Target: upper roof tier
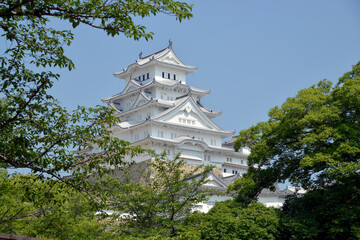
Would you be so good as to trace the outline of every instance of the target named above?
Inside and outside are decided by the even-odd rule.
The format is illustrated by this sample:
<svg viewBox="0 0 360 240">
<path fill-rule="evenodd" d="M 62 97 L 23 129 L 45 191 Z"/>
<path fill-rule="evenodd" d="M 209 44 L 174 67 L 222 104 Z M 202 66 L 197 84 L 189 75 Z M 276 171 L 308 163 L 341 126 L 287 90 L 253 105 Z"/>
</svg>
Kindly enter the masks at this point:
<svg viewBox="0 0 360 240">
<path fill-rule="evenodd" d="M 203 90 L 186 85 L 182 84 L 175 80 L 164 79 L 160 78 L 155 78 L 152 80 L 144 84 L 140 83 L 135 80 L 129 80 L 123 91 L 110 97 L 102 98 L 103 103 L 108 103 L 116 101 L 120 101 L 122 99 L 126 98 L 130 95 L 141 91 L 146 91 L 158 85 L 163 87 L 167 87 L 171 89 L 180 88 L 184 89 L 187 93 L 191 93 L 193 95 L 197 97 L 202 97 L 208 95 L 210 92 L 210 90 Z M 157 97 L 153 96 L 151 96 L 155 98 Z"/>
<path fill-rule="evenodd" d="M 169 41 L 169 46 L 159 51 L 143 57 L 141 52 L 139 55 L 139 59 L 134 63 L 128 66 L 127 68 L 120 72 L 115 72 L 114 75 L 115 77 L 127 80 L 133 76 L 136 77 L 136 73 L 143 68 L 151 67 L 153 65 L 157 65 L 162 66 L 166 68 L 175 69 L 183 72 L 187 74 L 191 73 L 197 70 L 197 66 L 192 66 L 186 65 L 179 59 L 175 53 L 172 48 L 172 43 L 173 42 Z"/>
</svg>

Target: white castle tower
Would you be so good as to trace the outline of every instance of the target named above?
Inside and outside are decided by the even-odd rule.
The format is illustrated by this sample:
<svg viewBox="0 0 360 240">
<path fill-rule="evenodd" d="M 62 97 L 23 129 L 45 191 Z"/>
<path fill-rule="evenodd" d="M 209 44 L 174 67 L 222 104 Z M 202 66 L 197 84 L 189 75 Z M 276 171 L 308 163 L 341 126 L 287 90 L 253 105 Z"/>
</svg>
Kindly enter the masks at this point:
<svg viewBox="0 0 360 240">
<path fill-rule="evenodd" d="M 222 112 L 215 112 L 204 107 L 201 103 L 201 98 L 209 94 L 210 90 L 203 90 L 192 87 L 187 84 L 187 75 L 197 70 L 197 67 L 186 65 L 177 57 L 172 48 L 172 43 L 170 40 L 168 47 L 145 57 L 140 53 L 138 60 L 120 72 L 114 73 L 115 77 L 125 80 L 125 87 L 123 92 L 101 100 L 116 110 L 117 115 L 122 121 L 114 131 L 114 135 L 122 139 L 143 147 L 152 149 L 159 153 L 165 150 L 170 157 L 180 152 L 182 157 L 190 164 L 211 164 L 221 169 L 224 177 L 232 175 L 240 175 L 247 171 L 247 156 L 249 152 L 245 149 L 239 152 L 234 151 L 231 144 L 222 144 L 223 139 L 233 136 L 234 131 L 225 131 L 215 124 L 211 119 L 220 116 Z M 144 157 L 135 160 L 139 162 L 149 160 Z"/>
<path fill-rule="evenodd" d="M 120 72 L 114 73 L 114 77 L 125 80 L 125 87 L 123 92 L 101 100 L 116 110 L 116 114 L 123 121 L 112 129 L 115 137 L 128 141 L 135 145 L 139 145 L 146 149 L 152 149 L 159 153 L 166 151 L 170 159 L 180 152 L 181 156 L 187 163 L 196 165 L 209 164 L 216 166 L 217 172 L 213 171 L 208 177 L 209 181 L 206 185 L 224 192 L 230 184 L 248 170 L 247 157 L 250 153 L 248 149 L 242 149 L 238 153 L 233 150 L 233 137 L 230 141 L 222 143 L 224 139 L 233 136 L 234 131 L 225 131 L 215 124 L 212 119 L 221 115 L 221 112 L 215 112 L 204 107 L 201 103 L 201 98 L 209 94 L 210 90 L 203 90 L 192 87 L 187 84 L 187 75 L 197 70 L 197 67 L 186 65 L 177 57 L 172 48 L 172 42 L 169 40 L 169 47 L 144 57 L 141 52 L 137 61 Z M 279 207 L 283 204 L 285 197 L 293 192 L 287 189 L 282 191 L 276 184 L 276 192 L 264 189 L 259 196 L 258 201 L 268 206 Z M 224 195 L 222 196 L 212 196 L 207 202 L 194 206 L 198 211 L 207 212 L 217 202 L 232 198 Z M 145 161 L 150 160 L 151 156 L 143 155 L 132 159 L 139 163 Z"/>
</svg>

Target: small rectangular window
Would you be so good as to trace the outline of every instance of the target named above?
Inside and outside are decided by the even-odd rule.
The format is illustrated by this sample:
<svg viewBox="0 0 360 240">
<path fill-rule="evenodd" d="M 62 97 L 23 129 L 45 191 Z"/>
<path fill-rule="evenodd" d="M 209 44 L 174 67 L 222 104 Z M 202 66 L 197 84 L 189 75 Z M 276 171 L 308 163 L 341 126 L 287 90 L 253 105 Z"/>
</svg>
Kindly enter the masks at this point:
<svg viewBox="0 0 360 240">
<path fill-rule="evenodd" d="M 176 75 L 174 73 L 174 80 L 176 80 Z"/>
<path fill-rule="evenodd" d="M 149 73 L 147 73 L 147 79 L 151 78 L 149 77 Z"/>
<path fill-rule="evenodd" d="M 222 170 L 225 172 L 223 173 L 226 173 L 226 169 Z"/>
<path fill-rule="evenodd" d="M 168 73 L 168 79 L 170 79 L 170 73 Z"/>
<path fill-rule="evenodd" d="M 145 75 L 144 73 L 142 80 L 144 81 L 145 79 Z"/>
<path fill-rule="evenodd" d="M 162 72 L 162 78 L 165 78 L 165 74 L 166 73 Z"/>
</svg>

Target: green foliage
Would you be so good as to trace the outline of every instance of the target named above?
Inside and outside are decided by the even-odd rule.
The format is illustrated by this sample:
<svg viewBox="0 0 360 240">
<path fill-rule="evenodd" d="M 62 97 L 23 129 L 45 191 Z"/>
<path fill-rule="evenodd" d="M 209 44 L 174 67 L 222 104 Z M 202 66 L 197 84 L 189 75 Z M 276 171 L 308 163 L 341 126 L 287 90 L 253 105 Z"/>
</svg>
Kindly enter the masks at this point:
<svg viewBox="0 0 360 240">
<path fill-rule="evenodd" d="M 178 228 L 180 224 L 180 220 L 190 213 L 193 205 L 206 200 L 212 192 L 201 187 L 207 182 L 207 177 L 212 168 L 211 166 L 198 166 L 193 168 L 186 164 L 186 162 L 177 155 L 175 159 L 171 160 L 166 158 L 165 153 L 155 157 L 144 170 L 137 173 L 141 176 L 138 181 L 134 181 L 131 175 L 123 176 L 119 179 L 110 178 L 106 179 L 107 184 L 103 184 L 105 189 L 111 193 L 110 202 L 111 207 L 118 212 L 130 215 L 120 215 L 121 223 L 118 228 L 121 234 L 143 237 L 154 236 L 174 236 L 178 235 Z M 114 214 L 115 218 L 119 218 L 119 216 Z M 134 175 L 134 171 L 130 174 Z"/>
<path fill-rule="evenodd" d="M 251 148 L 249 159 L 250 170 L 244 177 L 233 184 L 230 190 L 238 190 L 237 201 L 247 203 L 254 201 L 262 189 L 270 187 L 276 182 L 288 180 L 295 185 L 304 187 L 307 191 L 303 196 L 291 196 L 284 205 L 280 223 L 281 227 L 280 239 L 360 239 L 359 217 L 360 205 L 360 179 L 359 175 L 360 161 L 360 62 L 349 72 L 344 74 L 336 85 L 332 86 L 331 82 L 324 80 L 309 88 L 299 91 L 296 97 L 289 98 L 281 107 L 275 107 L 269 111 L 269 120 L 241 132 L 235 143 L 235 150 L 245 145 Z"/>
<path fill-rule="evenodd" d="M 193 239 L 212 239 L 210 240 L 223 239 L 277 239 L 279 231 L 279 211 L 272 208 L 266 208 L 263 204 L 257 203 L 252 203 L 246 207 L 242 207 L 237 203 L 233 201 L 228 201 L 224 202 L 218 203 L 210 210 L 209 214 L 195 213 L 186 218 L 184 224 L 190 227 L 189 232 L 198 233 L 198 237 Z"/>
<path fill-rule="evenodd" d="M 251 148 L 249 159 L 250 170 L 248 176 L 256 182 L 254 197 L 262 188 L 271 186 L 274 182 L 287 180 L 296 185 L 300 185 L 308 190 L 317 187 L 324 187 L 330 184 L 341 184 L 358 177 L 360 166 L 359 160 L 360 154 L 360 89 L 359 62 L 352 71 L 344 75 L 336 86 L 332 87 L 331 82 L 324 80 L 309 88 L 299 91 L 296 97 L 288 98 L 282 106 L 273 108 L 269 112 L 269 120 L 258 124 L 246 130 L 241 131 L 235 145 L 235 150 L 245 145 Z"/>
<path fill-rule="evenodd" d="M 48 180 L 41 180 L 33 175 L 14 175 L 10 177 L 3 175 L 0 178 L 0 232 L 5 233 L 23 235 L 34 237 L 61 239 L 108 239 L 112 234 L 103 231 L 107 227 L 106 222 L 99 221 L 96 217 L 96 208 L 87 198 L 67 185 L 58 181 Z"/>
<path fill-rule="evenodd" d="M 67 111 L 48 91 L 60 77 L 55 71 L 59 69 L 74 70 L 74 63 L 65 55 L 64 46 L 70 46 L 74 36 L 70 30 L 62 30 L 50 27 L 52 20 L 62 20 L 70 23 L 69 28 L 75 28 L 81 24 L 104 31 L 111 36 L 122 35 L 138 40 L 142 38 L 151 39 L 154 33 L 146 31 L 146 26 L 135 24 L 134 19 L 165 14 L 172 15 L 179 21 L 192 17 L 192 5 L 172 0 L 157 0 L 139 1 L 135 0 L 113 1 L 91 0 L 86 1 L 74 0 L 67 1 L 59 0 L 51 1 L 35 0 L 10 0 L 0 2 L 0 34 L 6 46 L 0 56 L 0 168 L 28 168 L 39 177 L 51 178 L 58 181 L 44 181 L 33 176 L 15 176 L 8 179 L 6 173 L 0 172 L 2 186 L 0 200 L 1 231 L 32 236 L 42 236 L 63 239 L 109 239 L 94 215 L 94 211 L 99 207 L 100 200 L 107 200 L 100 183 L 88 181 L 94 174 L 100 178 L 117 170 L 125 165 L 123 159 L 125 155 L 134 155 L 144 152 L 138 147 L 133 147 L 127 142 L 112 137 L 112 127 L 121 120 L 114 116 L 114 111 L 102 106 L 91 108 L 79 107 L 71 112 Z M 86 199 L 73 189 L 84 191 L 90 199 Z M 64 178 L 63 173 L 72 171 L 72 178 Z M 91 151 L 94 147 L 97 151 Z"/>
<path fill-rule="evenodd" d="M 227 193 L 236 192 L 235 198 L 236 202 L 241 203 L 246 206 L 246 205 L 251 203 L 252 202 L 256 202 L 256 200 L 253 196 L 257 194 L 258 185 L 260 185 L 256 182 L 248 175 L 247 177 L 241 177 L 237 179 L 231 184 L 229 186 L 227 190 L 229 192 Z"/>
<path fill-rule="evenodd" d="M 281 239 L 360 239 L 360 190 L 358 186 L 360 186 L 359 178 L 357 181 L 349 182 L 345 184 L 329 186 L 322 189 L 317 189 L 309 192 L 303 196 L 298 196 L 290 198 L 286 201 L 283 210 L 283 214 L 281 218 Z"/>
<path fill-rule="evenodd" d="M 67 183 L 76 189 L 86 189 L 85 177 L 95 172 L 100 175 L 109 173 L 109 168 L 103 166 L 111 165 L 117 167 L 124 165 L 123 156 L 127 154 L 136 154 L 141 151 L 137 148 L 131 148 L 127 142 L 121 141 L 111 136 L 111 127 L 121 119 L 114 117 L 113 111 L 103 106 L 92 108 L 78 107 L 74 112 L 69 112 L 59 104 L 56 99 L 47 92 L 60 77 L 52 71 L 61 68 L 72 70 L 75 64 L 65 54 L 63 46 L 70 45 L 74 37 L 70 30 L 60 30 L 49 26 L 52 19 L 63 20 L 70 23 L 70 29 L 82 24 L 105 31 L 108 35 L 113 36 L 122 34 L 137 40 L 141 38 L 150 39 L 154 33 L 146 32 L 145 26 L 135 24 L 134 18 L 139 17 L 144 18 L 162 13 L 175 16 L 178 21 L 192 17 L 192 5 L 172 0 L 158 0 L 138 1 L 134 0 L 114 1 L 90 0 L 85 1 L 75 0 L 68 1 L 58 0 L 45 1 L 41 0 L 29 1 L 8 0 L 0 2 L 0 33 L 6 46 L 0 57 L 0 167 L 25 168 L 31 169 L 34 174 L 53 178 Z M 70 179 L 63 179 L 61 172 L 73 170 L 74 177 Z M 92 154 L 88 150 L 94 147 L 101 149 L 100 153 Z"/>
</svg>

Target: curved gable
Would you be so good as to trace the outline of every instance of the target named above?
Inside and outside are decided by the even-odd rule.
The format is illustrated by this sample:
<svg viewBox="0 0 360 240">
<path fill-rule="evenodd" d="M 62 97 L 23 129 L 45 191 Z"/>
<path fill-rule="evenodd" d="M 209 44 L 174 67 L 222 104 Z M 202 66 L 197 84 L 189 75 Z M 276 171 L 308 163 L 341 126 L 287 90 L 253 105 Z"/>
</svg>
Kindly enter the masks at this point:
<svg viewBox="0 0 360 240">
<path fill-rule="evenodd" d="M 185 125 L 197 128 L 200 128 L 212 130 L 223 131 L 223 130 L 210 120 L 202 111 L 197 105 L 191 97 L 188 97 L 179 102 L 178 101 L 178 105 L 172 108 L 165 111 L 154 118 L 159 121 L 167 122 L 179 125 Z"/>
<path fill-rule="evenodd" d="M 150 101 L 152 100 L 148 97 L 146 95 L 143 91 L 140 91 L 140 93 L 134 103 L 130 108 L 129 110 L 132 109 L 134 109 L 141 106 L 146 104 Z"/>
<path fill-rule="evenodd" d="M 183 62 L 178 58 L 172 49 L 170 49 L 161 56 L 160 55 L 157 59 L 158 61 L 167 63 L 172 64 L 178 65 L 185 66 Z"/>
<path fill-rule="evenodd" d="M 127 85 L 126 85 L 124 89 L 120 94 L 124 94 L 135 90 L 141 87 L 143 87 L 135 81 L 134 80 L 130 80 Z"/>
</svg>

